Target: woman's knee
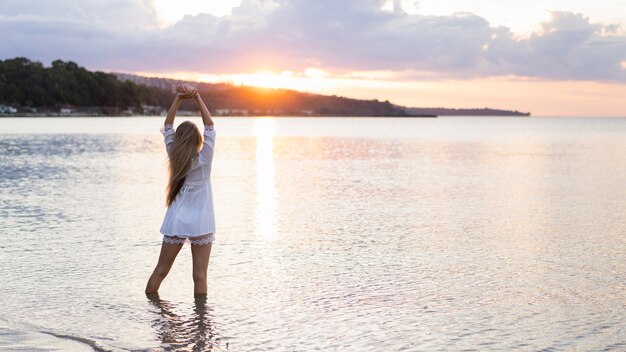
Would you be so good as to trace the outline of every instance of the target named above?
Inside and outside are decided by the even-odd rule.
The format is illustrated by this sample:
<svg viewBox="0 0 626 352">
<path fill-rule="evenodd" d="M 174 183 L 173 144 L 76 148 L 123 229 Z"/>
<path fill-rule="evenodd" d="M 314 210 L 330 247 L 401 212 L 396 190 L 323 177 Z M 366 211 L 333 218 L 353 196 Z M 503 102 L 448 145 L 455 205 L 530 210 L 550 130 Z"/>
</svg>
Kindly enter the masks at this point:
<svg viewBox="0 0 626 352">
<path fill-rule="evenodd" d="M 155 269 L 155 275 L 162 279 L 166 277 L 168 274 L 170 269 L 169 267 L 157 266 Z"/>
<path fill-rule="evenodd" d="M 207 281 L 207 275 L 206 271 L 194 271 L 192 277 L 193 275 L 193 278 L 194 282 L 198 283 L 202 283 Z"/>
</svg>

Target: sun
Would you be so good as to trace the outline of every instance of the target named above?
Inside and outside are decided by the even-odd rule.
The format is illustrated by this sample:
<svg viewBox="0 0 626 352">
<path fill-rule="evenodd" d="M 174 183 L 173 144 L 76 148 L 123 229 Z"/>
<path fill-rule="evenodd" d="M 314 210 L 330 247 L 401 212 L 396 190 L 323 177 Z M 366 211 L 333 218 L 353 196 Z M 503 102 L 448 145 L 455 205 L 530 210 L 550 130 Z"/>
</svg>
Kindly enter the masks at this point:
<svg viewBox="0 0 626 352">
<path fill-rule="evenodd" d="M 290 71 L 284 71 L 281 73 L 277 73 L 267 70 L 263 70 L 255 73 L 246 73 L 233 75 L 233 81 L 235 84 L 239 84 L 267 88 L 291 88 L 294 82 L 292 80 L 294 74 Z"/>
<path fill-rule="evenodd" d="M 255 87 L 275 89 L 284 89 L 295 90 L 305 92 L 322 92 L 327 91 L 350 82 L 350 78 L 340 77 L 333 77 L 330 73 L 319 68 L 307 68 L 300 71 L 285 70 L 279 71 L 275 71 L 268 69 L 260 69 L 256 71 L 228 74 L 213 74 L 194 72 L 132 72 L 138 75 L 156 77 L 163 77 L 192 82 L 217 83 L 229 83 L 235 85 L 251 86 Z"/>
<path fill-rule="evenodd" d="M 308 68 L 301 72 L 297 72 L 286 70 L 280 72 L 276 72 L 269 70 L 262 70 L 252 73 L 245 73 L 228 75 L 227 80 L 237 85 L 242 85 L 266 88 L 274 88 L 291 89 L 303 91 L 308 91 L 315 90 L 329 83 L 329 74 L 322 70 L 315 68 Z"/>
</svg>

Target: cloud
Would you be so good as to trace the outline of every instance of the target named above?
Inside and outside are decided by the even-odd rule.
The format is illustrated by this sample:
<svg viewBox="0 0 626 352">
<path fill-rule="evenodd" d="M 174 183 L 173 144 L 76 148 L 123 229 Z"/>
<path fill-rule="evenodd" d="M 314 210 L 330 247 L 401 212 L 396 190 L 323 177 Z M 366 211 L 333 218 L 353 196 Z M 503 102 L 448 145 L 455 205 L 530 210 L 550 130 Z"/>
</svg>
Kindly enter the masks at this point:
<svg viewBox="0 0 626 352">
<path fill-rule="evenodd" d="M 582 15 L 566 12 L 553 12 L 550 21 L 543 23 L 540 30 L 525 38 L 518 38 L 508 28 L 491 26 L 485 19 L 470 13 L 458 13 L 448 16 L 428 16 L 405 13 L 399 5 L 391 11 L 383 10 L 384 0 L 244 0 L 229 16 L 217 17 L 207 14 L 185 17 L 174 25 L 159 29 L 157 17 L 149 1 L 69 1 L 50 2 L 30 0 L 3 5 L 0 20 L 0 35 L 5 39 L 0 44 L 0 52 L 4 58 L 23 56 L 46 61 L 58 58 L 74 60 L 87 67 L 123 71 L 195 71 L 211 73 L 232 73 L 266 69 L 302 71 L 310 67 L 319 67 L 339 75 L 352 71 L 408 71 L 448 78 L 482 77 L 508 75 L 553 79 L 626 81 L 626 72 L 620 64 L 626 60 L 626 37 L 617 25 L 592 23 Z"/>
<path fill-rule="evenodd" d="M 63 21 L 82 24 L 86 27 L 93 26 L 109 26 L 124 30 L 151 27 L 156 27 L 159 23 L 152 2 L 148 0 L 90 0 L 86 1 L 72 0 L 57 0 L 53 1 L 39 0 L 22 0 L 18 1 L 6 0 L 0 0 L 0 14 L 4 19 L 9 18 L 18 19 L 48 21 L 56 22 Z"/>
<path fill-rule="evenodd" d="M 626 56 L 626 36 L 617 34 L 610 34 L 616 32 L 615 27 L 590 23 L 588 19 L 579 14 L 564 12 L 553 12 L 551 20 L 541 24 L 541 30 L 532 34 L 529 38 L 522 40 L 516 40 L 511 32 L 502 28 L 496 31 L 496 35 L 485 54 L 488 64 L 484 71 L 505 74 L 509 73 L 524 76 L 560 79 L 626 81 L 626 76 L 620 68 L 620 63 Z"/>
</svg>

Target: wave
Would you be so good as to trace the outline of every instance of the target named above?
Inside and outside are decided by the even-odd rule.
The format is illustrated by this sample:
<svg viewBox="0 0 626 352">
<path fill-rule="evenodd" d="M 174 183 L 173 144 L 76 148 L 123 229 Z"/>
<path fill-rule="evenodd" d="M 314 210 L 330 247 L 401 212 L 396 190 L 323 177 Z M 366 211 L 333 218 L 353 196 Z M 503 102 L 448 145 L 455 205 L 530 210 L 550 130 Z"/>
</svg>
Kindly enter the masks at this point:
<svg viewBox="0 0 626 352">
<path fill-rule="evenodd" d="M 101 352 L 114 352 L 113 350 L 107 349 L 101 346 L 94 340 L 82 337 L 70 335 L 62 334 L 58 334 L 53 332 L 45 331 L 39 331 L 42 333 L 50 335 L 56 337 L 60 339 L 66 339 L 78 342 L 90 346 L 94 351 Z"/>
<path fill-rule="evenodd" d="M 93 339 L 67 334 L 54 332 L 28 323 L 21 323 L 0 319 L 0 350 L 9 350 L 16 349 L 34 351 L 56 351 L 63 350 L 81 351 L 114 352 L 114 350 L 106 348 Z"/>
</svg>

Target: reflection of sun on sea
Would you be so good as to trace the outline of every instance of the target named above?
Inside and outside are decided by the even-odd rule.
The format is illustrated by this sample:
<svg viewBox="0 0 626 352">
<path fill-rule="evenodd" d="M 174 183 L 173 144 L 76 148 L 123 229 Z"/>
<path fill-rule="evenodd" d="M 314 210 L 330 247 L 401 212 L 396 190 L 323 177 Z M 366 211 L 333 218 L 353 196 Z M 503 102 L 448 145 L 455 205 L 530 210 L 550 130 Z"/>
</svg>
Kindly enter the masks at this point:
<svg viewBox="0 0 626 352">
<path fill-rule="evenodd" d="M 273 154 L 273 141 L 275 129 L 275 121 L 271 118 L 257 118 L 255 122 L 256 148 L 256 172 L 257 184 L 255 217 L 257 229 L 257 236 L 266 240 L 276 238 L 276 195 Z"/>
</svg>

